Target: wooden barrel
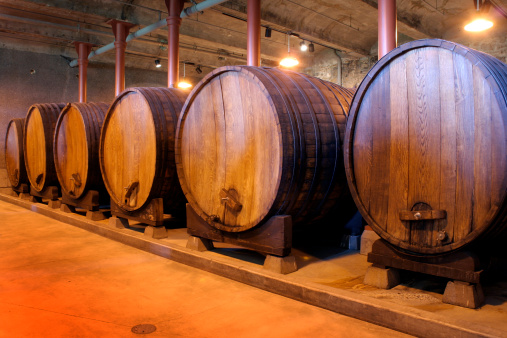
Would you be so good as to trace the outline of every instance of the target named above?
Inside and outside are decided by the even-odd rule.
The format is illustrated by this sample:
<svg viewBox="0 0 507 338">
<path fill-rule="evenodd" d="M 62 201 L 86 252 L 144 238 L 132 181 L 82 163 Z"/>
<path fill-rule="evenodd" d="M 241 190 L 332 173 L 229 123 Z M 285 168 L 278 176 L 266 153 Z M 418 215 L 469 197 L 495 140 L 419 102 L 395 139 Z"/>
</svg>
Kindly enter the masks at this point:
<svg viewBox="0 0 507 338">
<path fill-rule="evenodd" d="M 99 150 L 100 134 L 105 115 L 109 106 L 105 103 L 69 103 L 62 111 L 57 122 L 54 135 L 54 159 L 57 176 L 63 192 L 67 195 L 75 199 L 83 197 L 86 192 L 90 190 L 95 190 L 100 192 L 105 190 L 99 166 Z"/>
<path fill-rule="evenodd" d="M 5 139 L 5 156 L 7 175 L 12 187 L 19 188 L 22 183 L 28 184 L 29 183 L 26 171 L 23 150 L 23 134 L 25 119 L 23 118 L 14 118 L 8 123 Z"/>
<path fill-rule="evenodd" d="M 183 191 L 194 210 L 211 225 L 218 229 L 233 232 L 243 231 L 255 227 L 274 215 L 291 215 L 294 223 L 306 223 L 334 214 L 333 225 L 338 226 L 350 217 L 356 210 L 346 184 L 341 144 L 344 133 L 352 92 L 335 84 L 294 72 L 268 68 L 238 66 L 220 68 L 207 75 L 192 91 L 183 108 L 178 125 L 176 145 L 176 159 L 178 174 Z"/>
<path fill-rule="evenodd" d="M 166 88 L 129 88 L 120 94 L 109 109 L 105 118 L 100 141 L 100 166 L 105 185 L 111 197 L 112 201 L 125 211 L 134 211 L 140 209 L 154 198 L 164 198 L 165 213 L 180 214 L 185 210 L 185 200 L 177 179 L 174 156 L 174 138 L 177 120 L 187 94 L 178 89 Z"/>
<path fill-rule="evenodd" d="M 356 203 L 364 218 L 381 237 L 399 249 L 422 255 L 442 254 L 463 248 L 470 244 L 480 244 L 505 232 L 507 178 L 506 174 L 507 66 L 491 56 L 452 42 L 430 39 L 408 43 L 390 52 L 372 68 L 358 89 L 351 107 L 344 149 L 348 183 Z"/>
<path fill-rule="evenodd" d="M 35 104 L 30 107 L 27 114 L 25 123 L 24 144 L 24 151 L 26 168 L 29 180 L 33 189 L 40 193 L 49 186 L 58 186 L 58 181 L 55 169 L 53 157 L 53 137 L 56 124 L 59 114 L 66 104 L 59 104 L 49 103 L 47 104 Z"/>
</svg>

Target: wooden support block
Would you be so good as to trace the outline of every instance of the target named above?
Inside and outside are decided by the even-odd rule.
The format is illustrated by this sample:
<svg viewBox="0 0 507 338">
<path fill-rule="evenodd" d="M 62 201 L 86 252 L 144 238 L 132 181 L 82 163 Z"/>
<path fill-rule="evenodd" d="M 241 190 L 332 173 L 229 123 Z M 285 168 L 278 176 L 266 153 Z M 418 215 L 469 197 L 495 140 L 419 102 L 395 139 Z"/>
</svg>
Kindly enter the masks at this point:
<svg viewBox="0 0 507 338">
<path fill-rule="evenodd" d="M 67 213 L 74 213 L 76 211 L 74 207 L 70 205 L 62 203 L 60 207 L 60 210 Z"/>
<path fill-rule="evenodd" d="M 404 254 L 396 250 L 381 239 L 374 242 L 372 248 L 372 252 L 368 254 L 368 262 L 372 263 L 378 266 L 382 266 L 394 268 L 401 270 L 407 270 L 450 279 L 464 281 L 476 284 L 480 282 L 480 277 L 482 273 L 480 260 L 474 253 L 466 251 L 460 251 L 445 255 L 433 257 L 417 257 Z"/>
<path fill-rule="evenodd" d="M 129 227 L 129 224 L 127 219 L 115 216 L 113 216 L 109 218 L 109 225 L 112 227 L 119 229 L 124 229 Z"/>
<path fill-rule="evenodd" d="M 215 249 L 214 248 L 213 242 L 209 239 L 193 236 L 189 236 L 186 246 L 186 248 L 187 248 L 201 252 L 211 250 Z"/>
<path fill-rule="evenodd" d="M 380 238 L 370 227 L 366 227 L 361 236 L 360 250 L 360 254 L 364 255 L 368 255 L 372 250 L 373 243 Z"/>
<path fill-rule="evenodd" d="M 110 202 L 111 208 L 111 215 L 119 217 L 129 219 L 153 226 L 164 226 L 163 199 L 161 198 L 154 198 L 144 207 L 138 210 L 133 211 L 129 212 L 122 209 L 111 200 Z"/>
<path fill-rule="evenodd" d="M 103 220 L 106 218 L 103 212 L 99 211 L 88 210 L 86 213 L 86 218 L 91 220 L 94 221 L 98 221 Z"/>
<path fill-rule="evenodd" d="M 20 193 L 19 196 L 20 199 L 29 201 L 30 202 L 35 203 L 36 201 L 35 197 L 30 195 L 29 193 Z"/>
<path fill-rule="evenodd" d="M 41 192 L 37 191 L 32 187 L 30 187 L 30 193 L 31 195 L 42 199 L 57 200 L 59 200 L 58 199 L 60 195 L 60 190 L 58 187 L 54 186 L 49 186 L 42 190 Z M 59 204 L 58 207 L 59 209 Z"/>
<path fill-rule="evenodd" d="M 144 231 L 144 235 L 152 238 L 157 239 L 167 238 L 168 236 L 166 228 L 163 226 L 147 226 Z"/>
<path fill-rule="evenodd" d="M 30 191 L 30 186 L 28 184 L 22 183 L 19 187 L 15 188 L 13 186 L 12 190 L 18 193 L 29 193 Z"/>
<path fill-rule="evenodd" d="M 473 284 L 465 282 L 457 281 L 448 281 L 442 300 L 443 303 L 445 303 L 459 306 L 474 309 L 478 307 L 483 303 L 484 299 L 484 295 L 482 289 L 481 284 Z"/>
<path fill-rule="evenodd" d="M 400 283 L 399 271 L 396 269 L 379 267 L 372 265 L 367 270 L 364 280 L 364 284 L 373 286 L 379 288 L 384 289 L 388 289 L 392 288 L 396 286 Z"/>
<path fill-rule="evenodd" d="M 282 274 L 288 274 L 294 272 L 298 270 L 295 258 L 296 256 L 290 255 L 283 257 L 275 256 L 271 255 L 267 255 L 264 264 L 263 268 L 269 271 Z"/>
<path fill-rule="evenodd" d="M 216 229 L 212 227 L 196 213 L 188 203 L 186 211 L 187 221 L 187 231 L 189 235 L 209 239 L 213 241 L 227 243 L 235 245 L 267 254 L 279 256 L 286 256 L 290 254 L 292 245 L 292 220 L 291 216 L 285 215 L 279 215 L 271 217 L 268 221 L 252 229 L 242 232 L 229 232 Z"/>
<path fill-rule="evenodd" d="M 59 209 L 61 206 L 61 201 L 59 200 L 49 200 L 48 203 L 48 207 L 52 208 L 53 209 Z"/>
<path fill-rule="evenodd" d="M 77 199 L 70 196 L 65 193 L 62 193 L 62 203 L 87 210 L 94 211 L 98 211 L 100 204 L 100 198 L 104 199 L 102 195 L 98 191 L 94 190 L 89 190 L 81 198 Z M 104 202 L 108 203 L 105 200 Z"/>
</svg>

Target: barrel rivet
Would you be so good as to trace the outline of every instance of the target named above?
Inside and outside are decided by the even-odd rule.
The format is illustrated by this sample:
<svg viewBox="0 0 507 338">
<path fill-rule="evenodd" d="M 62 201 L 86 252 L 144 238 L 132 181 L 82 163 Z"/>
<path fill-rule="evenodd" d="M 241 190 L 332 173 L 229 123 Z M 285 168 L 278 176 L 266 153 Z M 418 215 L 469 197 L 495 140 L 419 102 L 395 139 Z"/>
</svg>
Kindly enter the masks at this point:
<svg viewBox="0 0 507 338">
<path fill-rule="evenodd" d="M 418 212 L 414 214 L 414 216 L 417 220 L 421 219 L 422 215 L 421 217 L 421 213 Z"/>
<path fill-rule="evenodd" d="M 437 240 L 440 241 L 445 241 L 447 238 L 447 232 L 446 234 L 445 230 L 443 230 L 439 232 L 437 236 Z"/>
</svg>

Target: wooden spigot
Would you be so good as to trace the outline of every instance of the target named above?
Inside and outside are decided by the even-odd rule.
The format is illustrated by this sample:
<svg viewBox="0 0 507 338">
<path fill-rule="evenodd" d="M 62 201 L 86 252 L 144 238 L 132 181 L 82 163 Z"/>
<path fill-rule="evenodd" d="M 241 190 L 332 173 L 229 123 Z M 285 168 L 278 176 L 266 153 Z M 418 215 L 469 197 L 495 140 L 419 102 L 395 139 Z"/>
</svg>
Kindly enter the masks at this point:
<svg viewBox="0 0 507 338">
<path fill-rule="evenodd" d="M 127 191 L 125 193 L 124 203 L 127 205 L 131 206 L 135 206 L 136 204 L 136 194 L 134 194 L 135 189 L 139 186 L 139 182 L 137 181 L 135 181 L 131 183 L 126 187 L 123 188 Z"/>
<path fill-rule="evenodd" d="M 221 202 L 226 204 L 230 209 L 237 212 L 241 211 L 242 207 L 242 204 L 228 191 L 224 189 L 222 189 L 220 193 Z"/>
</svg>

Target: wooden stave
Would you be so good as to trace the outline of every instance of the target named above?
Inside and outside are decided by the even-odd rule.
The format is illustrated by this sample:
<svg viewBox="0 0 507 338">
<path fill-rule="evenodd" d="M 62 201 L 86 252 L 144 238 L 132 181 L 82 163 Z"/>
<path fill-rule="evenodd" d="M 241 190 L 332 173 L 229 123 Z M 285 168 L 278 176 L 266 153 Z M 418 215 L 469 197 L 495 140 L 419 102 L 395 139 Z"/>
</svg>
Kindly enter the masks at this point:
<svg viewBox="0 0 507 338">
<path fill-rule="evenodd" d="M 105 103 L 100 102 L 98 103 L 69 103 L 63 109 L 56 123 L 53 144 L 53 154 L 55 165 L 59 160 L 56 149 L 58 133 L 65 115 L 72 106 L 80 113 L 83 120 L 85 130 L 88 158 L 86 159 L 87 163 L 87 180 L 83 182 L 84 186 L 82 192 L 78 195 L 71 195 L 62 182 L 70 178 L 64 176 L 59 170 L 56 164 L 55 169 L 62 191 L 67 195 L 74 199 L 78 199 L 84 196 L 91 189 L 101 192 L 106 191 L 100 170 L 98 154 L 99 147 L 100 135 L 105 115 L 108 109 L 109 105 Z"/>
<path fill-rule="evenodd" d="M 507 65 L 490 55 L 482 52 L 471 49 L 469 52 L 474 54 L 478 58 L 482 60 L 492 75 L 496 82 L 501 84 L 499 85 L 496 94 L 497 99 L 500 103 L 502 99 L 507 103 Z M 492 223 L 483 234 L 478 234 L 477 237 L 482 240 L 496 239 L 497 242 L 503 242 L 507 237 L 507 197 L 505 197 L 501 211 L 495 216 L 491 217 L 486 221 Z M 507 186 L 507 178 L 505 178 L 502 186 Z"/>
<path fill-rule="evenodd" d="M 316 78 L 290 71 L 282 71 L 266 67 L 234 66 L 226 66 L 218 69 L 207 75 L 193 90 L 189 95 L 181 114 L 178 123 L 176 139 L 176 164 L 181 185 L 187 199 L 199 216 L 218 229 L 231 232 L 245 231 L 261 224 L 274 215 L 281 214 L 290 214 L 295 224 L 310 223 L 325 217 L 319 211 L 326 210 L 328 217 L 331 210 L 336 208 L 337 203 L 325 198 L 336 190 L 340 190 L 341 197 L 339 201 L 346 202 L 348 197 L 347 212 L 336 210 L 343 219 L 355 213 L 355 206 L 346 185 L 345 174 L 343 170 L 341 189 L 337 189 L 338 185 L 332 178 L 329 186 L 335 188 L 324 193 L 324 198 L 318 203 L 321 207 L 312 214 L 297 212 L 294 206 L 303 193 L 298 185 L 303 184 L 304 170 L 288 164 L 306 159 L 305 152 L 306 144 L 302 143 L 306 138 L 299 136 L 298 129 L 304 130 L 300 114 L 296 114 L 288 108 L 297 105 L 290 94 L 290 89 L 301 85 L 301 80 L 314 89 L 319 85 L 332 92 L 335 97 L 339 96 L 350 101 L 352 97 L 352 91 Z M 201 208 L 196 202 L 187 185 L 181 157 L 182 127 L 189 108 L 198 93 L 215 77 L 228 71 L 235 71 L 254 76 L 264 87 L 269 93 L 273 93 L 269 99 L 271 103 L 279 113 L 277 118 L 282 141 L 283 157 L 280 177 L 283 177 L 288 184 L 278 184 L 277 195 L 272 197 L 271 209 L 264 218 L 255 220 L 251 226 L 232 226 L 210 221 L 210 217 Z M 334 142 L 336 149 L 334 159 L 338 162 L 343 162 L 341 151 L 341 143 L 343 139 L 346 122 L 342 124 L 342 128 L 338 131 L 336 117 L 326 100 L 322 98 L 323 103 L 329 111 L 323 114 L 332 114 L 329 118 L 335 135 Z M 307 199 L 322 191 L 313 191 L 309 186 Z M 300 92 L 301 96 L 308 100 L 306 93 Z M 319 129 L 318 123 L 312 127 Z M 346 115 L 348 111 L 343 111 L 339 112 Z M 319 159 L 320 155 L 316 153 L 315 158 Z M 281 100 L 278 96 L 283 96 L 286 98 Z M 322 140 L 316 138 L 317 144 Z M 314 148 L 320 149 L 320 145 Z M 288 147 L 292 143 L 293 147 Z M 317 167 L 317 171 L 322 168 Z"/>
<path fill-rule="evenodd" d="M 302 196 L 306 195 L 304 205 L 293 204 L 284 210 L 281 208 L 277 211 L 293 215 L 295 223 L 306 223 L 318 220 L 329 214 L 330 210 L 337 204 L 334 200 L 328 198 L 333 192 L 339 191 L 340 200 L 345 202 L 349 197 L 344 174 L 341 152 L 341 141 L 343 138 L 342 131 L 345 127 L 346 117 L 338 113 L 348 114 L 348 109 L 337 100 L 341 107 L 340 113 L 332 111 L 329 100 L 332 98 L 324 96 L 324 89 L 329 90 L 335 97 L 341 95 L 344 100 L 347 92 L 341 88 L 332 87 L 330 83 L 322 80 L 297 73 L 288 71 L 283 73 L 278 70 L 271 70 L 276 74 L 284 74 L 290 77 L 295 77 L 299 80 L 308 82 L 310 89 L 315 89 L 319 94 L 321 99 L 321 103 L 325 105 L 327 110 L 326 116 L 332 124 L 332 128 L 326 132 L 332 131 L 335 138 L 332 151 L 335 156 L 331 158 L 325 157 L 321 154 L 316 154 L 316 161 L 320 156 L 321 162 L 331 159 L 333 162 L 333 169 L 324 170 L 322 166 L 314 168 L 314 179 L 318 185 L 312 189 L 312 185 L 306 189 L 304 187 L 299 189 L 299 193 L 293 195 L 297 200 Z M 317 140 L 316 149 L 323 148 L 323 140 Z M 319 129 L 322 125 L 322 121 L 314 122 L 314 128 Z M 304 96 L 305 100 L 309 100 L 308 94 L 300 90 L 300 95 Z M 337 124 L 337 120 L 341 119 L 341 131 Z M 325 190 L 322 198 L 316 198 L 316 194 L 321 194 Z M 331 176 L 331 180 L 326 184 L 324 179 Z M 307 142 L 306 147 L 312 146 L 313 142 Z M 329 116 L 330 113 L 334 113 L 334 116 Z M 353 204 L 351 202 L 349 205 L 353 208 Z M 312 105 L 307 102 L 309 108 Z M 333 181 L 338 180 L 339 184 Z M 343 174 L 340 179 L 339 174 Z M 351 96 L 346 97 L 350 100 Z"/>
<path fill-rule="evenodd" d="M 16 181 L 11 174 L 9 168 L 8 162 L 6 159 L 6 167 L 8 174 L 7 176 L 12 187 L 19 188 L 22 183 L 29 184 L 29 182 L 26 170 L 24 158 L 23 138 L 24 130 L 25 118 L 15 118 L 10 120 L 7 127 L 7 131 L 5 137 L 5 154 L 7 157 L 7 144 L 8 146 L 7 138 L 11 127 L 16 129 L 18 137 L 17 144 L 18 142 L 18 147 L 17 151 L 19 160 L 19 172 Z"/>
<path fill-rule="evenodd" d="M 125 90 L 117 96 L 113 103 L 109 108 L 105 116 L 100 136 L 99 155 L 99 164 L 101 173 L 105 187 L 109 194 L 112 201 L 125 211 L 130 212 L 142 209 L 154 198 L 164 198 L 164 212 L 174 215 L 182 215 L 184 211 L 186 201 L 177 179 L 174 158 L 174 136 L 178 115 L 185 100 L 187 95 L 183 91 L 174 88 L 156 87 L 133 87 Z M 115 193 L 108 184 L 104 166 L 104 140 L 106 128 L 112 113 L 121 99 L 130 93 L 136 93 L 144 97 L 150 108 L 155 126 L 156 140 L 156 154 L 157 162 L 155 175 L 148 198 L 143 204 L 135 207 L 129 207 L 120 202 L 114 197 Z M 162 141 L 158 136 L 163 135 Z M 165 173 L 170 173 L 166 177 Z"/>
<path fill-rule="evenodd" d="M 420 256 L 437 256 L 460 250 L 469 247 L 483 247 L 482 243 L 487 240 L 502 240 L 507 239 L 507 198 L 505 193 L 497 213 L 489 216 L 486 221 L 490 225 L 485 229 L 477 228 L 469 233 L 465 240 L 440 247 L 424 248 L 408 245 L 395 238 L 378 227 L 362 202 L 357 189 L 353 167 L 353 135 L 360 103 L 378 74 L 395 58 L 414 49 L 428 47 L 443 48 L 461 55 L 470 61 L 474 66 L 478 66 L 485 74 L 491 74 L 486 79 L 494 92 L 499 103 L 503 105 L 503 116 L 506 116 L 507 96 L 507 88 L 506 84 L 507 66 L 488 54 L 449 41 L 438 39 L 425 39 L 410 42 L 398 47 L 386 55 L 373 66 L 361 83 L 354 95 L 350 111 L 350 116 L 347 125 L 344 148 L 345 167 L 348 185 L 357 207 L 365 220 L 381 238 L 385 240 L 397 250 Z M 507 187 L 507 176 L 504 176 L 502 186 Z"/>
<path fill-rule="evenodd" d="M 23 135 L 24 155 L 27 173 L 31 186 L 36 192 L 41 192 L 46 188 L 50 186 L 59 186 L 59 182 L 56 173 L 53 156 L 53 138 L 57 120 L 62 110 L 66 105 L 63 103 L 41 103 L 32 105 L 29 109 L 25 121 L 25 126 Z M 44 128 L 45 143 L 46 160 L 43 184 L 40 189 L 32 181 L 30 177 L 30 171 L 27 159 L 26 144 L 27 132 L 27 128 L 32 111 L 36 108 L 41 112 L 41 116 Z"/>
</svg>

